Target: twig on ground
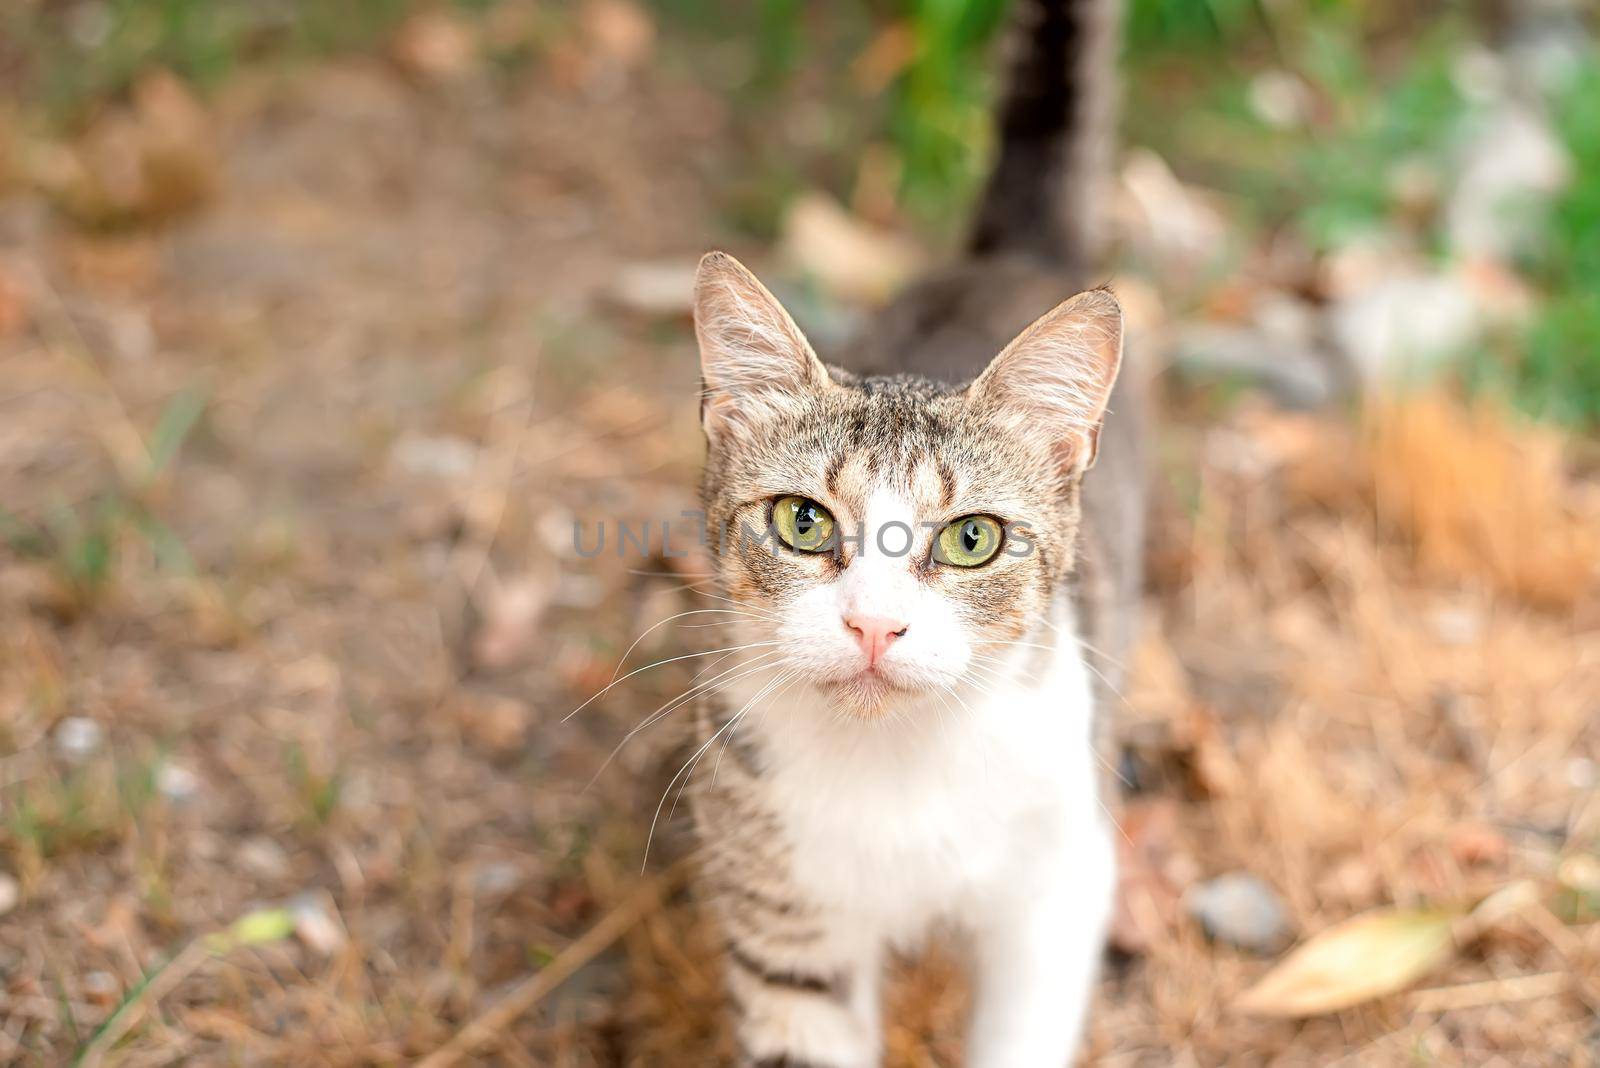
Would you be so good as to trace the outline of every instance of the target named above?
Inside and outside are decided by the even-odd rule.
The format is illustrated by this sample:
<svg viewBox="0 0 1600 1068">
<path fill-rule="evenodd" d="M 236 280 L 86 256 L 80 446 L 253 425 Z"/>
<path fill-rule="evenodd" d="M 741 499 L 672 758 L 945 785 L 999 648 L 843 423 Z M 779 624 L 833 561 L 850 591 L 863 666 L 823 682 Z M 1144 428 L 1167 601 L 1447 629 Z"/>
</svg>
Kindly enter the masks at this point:
<svg viewBox="0 0 1600 1068">
<path fill-rule="evenodd" d="M 1560 994 L 1571 986 L 1571 977 L 1560 971 L 1420 990 L 1414 995 L 1412 1004 L 1416 1012 L 1439 1012 L 1527 1000 Z"/>
<path fill-rule="evenodd" d="M 513 1023 L 558 986 L 609 947 L 637 923 L 659 906 L 663 898 L 683 880 L 687 873 L 687 865 L 681 862 L 638 886 L 631 895 L 560 953 L 544 968 L 520 982 L 497 1002 L 466 1025 L 447 1043 L 421 1060 L 416 1068 L 446 1068 L 473 1051 Z"/>
</svg>

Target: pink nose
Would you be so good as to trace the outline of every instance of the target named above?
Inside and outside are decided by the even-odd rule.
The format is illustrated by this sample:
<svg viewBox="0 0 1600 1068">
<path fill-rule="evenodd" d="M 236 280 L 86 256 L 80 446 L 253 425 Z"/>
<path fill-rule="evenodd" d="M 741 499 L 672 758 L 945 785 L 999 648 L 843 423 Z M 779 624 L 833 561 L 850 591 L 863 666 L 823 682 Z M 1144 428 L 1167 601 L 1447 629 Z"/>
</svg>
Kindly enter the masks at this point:
<svg viewBox="0 0 1600 1068">
<path fill-rule="evenodd" d="M 867 657 L 869 666 L 875 665 L 884 655 L 891 644 L 907 632 L 908 625 L 902 622 L 883 617 L 859 615 L 849 615 L 844 618 L 845 624 L 853 633 L 862 651 Z"/>
</svg>

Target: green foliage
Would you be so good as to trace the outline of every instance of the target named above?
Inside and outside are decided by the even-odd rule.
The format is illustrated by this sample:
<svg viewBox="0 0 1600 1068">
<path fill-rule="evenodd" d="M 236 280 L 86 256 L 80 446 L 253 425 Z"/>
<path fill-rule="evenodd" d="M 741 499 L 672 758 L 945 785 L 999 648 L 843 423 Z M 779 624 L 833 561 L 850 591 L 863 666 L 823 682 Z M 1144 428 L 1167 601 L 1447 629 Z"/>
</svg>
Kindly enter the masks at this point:
<svg viewBox="0 0 1600 1068">
<path fill-rule="evenodd" d="M 297 743 L 291 743 L 285 748 L 284 761 L 288 775 L 304 808 L 304 818 L 307 824 L 316 827 L 326 826 L 332 819 L 339 805 L 343 786 L 343 777 L 336 771 L 324 774 L 313 768 L 303 748 Z"/>
<path fill-rule="evenodd" d="M 68 769 L 61 775 L 44 775 L 23 783 L 5 797 L 2 840 L 23 865 L 75 852 L 97 849 L 116 840 L 143 817 L 155 795 L 155 764 L 148 759 L 120 760 L 114 755 L 97 758 L 85 767 Z"/>
<path fill-rule="evenodd" d="M 1257 26 L 1261 11 L 1260 0 L 1133 0 L 1127 6 L 1127 39 L 1130 51 L 1207 49 L 1234 41 Z"/>
<path fill-rule="evenodd" d="M 1241 222 L 1271 228 L 1292 223 L 1317 251 L 1335 247 L 1355 233 L 1393 224 L 1390 179 L 1398 163 L 1414 159 L 1445 170 L 1450 141 L 1466 105 L 1452 78 L 1451 65 L 1469 35 L 1461 23 L 1448 17 L 1417 28 L 1395 64 L 1379 65 L 1359 4 L 1329 2 L 1268 10 L 1255 0 L 1135 0 L 1130 11 L 1128 127 L 1132 141 L 1151 145 L 1193 179 L 1236 194 Z M 1269 70 L 1291 71 L 1315 101 L 1311 122 L 1276 129 L 1260 118 L 1250 101 L 1254 79 Z M 1183 121 L 1172 121 L 1172 97 L 1183 99 Z"/>
<path fill-rule="evenodd" d="M 1547 218 L 1531 273 L 1546 292 L 1546 303 L 1527 334 L 1523 358 L 1515 365 L 1512 376 L 1518 399 L 1533 413 L 1574 425 L 1600 427 L 1600 57 L 1595 57 L 1558 99 L 1555 110 L 1556 125 L 1572 158 L 1572 182 Z"/>
<path fill-rule="evenodd" d="M 43 521 L 32 521 L 0 508 L 0 541 L 21 556 L 48 560 L 78 609 L 94 603 L 106 590 L 112 581 L 120 547 L 130 541 L 143 545 L 161 568 L 176 574 L 193 574 L 193 563 L 181 539 L 161 519 L 150 502 L 154 486 L 166 474 L 203 413 L 206 401 L 202 393 L 183 389 L 166 403 L 145 445 L 146 462 L 142 470 L 124 485 L 77 504 L 57 503 Z"/>
<path fill-rule="evenodd" d="M 802 55 L 804 44 L 802 21 L 804 8 L 800 0 L 760 0 L 758 7 L 756 58 L 756 85 L 767 88 L 782 84 L 791 74 Z"/>
<path fill-rule="evenodd" d="M 1457 84 L 1452 67 L 1474 35 L 1459 5 L 1443 4 L 1444 12 L 1375 48 L 1375 35 L 1394 13 L 1354 0 L 1267 6 L 1252 0 L 1132 0 L 1129 10 L 1129 140 L 1151 144 L 1191 179 L 1235 194 L 1235 223 L 1263 228 L 1293 227 L 1314 251 L 1329 251 L 1363 232 L 1409 227 L 1429 249 L 1445 251 L 1439 218 L 1398 219 L 1392 181 L 1399 165 L 1415 162 L 1448 181 L 1456 138 L 1470 107 Z M 1546 218 L 1534 260 L 1520 265 L 1543 300 L 1528 328 L 1502 339 L 1463 370 L 1470 386 L 1507 392 L 1534 415 L 1577 426 L 1600 426 L 1600 58 L 1591 58 L 1554 106 L 1558 129 L 1573 158 L 1573 183 Z M 1279 130 L 1262 121 L 1249 104 L 1252 80 L 1269 68 L 1291 71 L 1309 87 L 1318 103 L 1311 122 Z M 1183 99 L 1184 121 L 1172 122 L 1169 100 Z"/>
<path fill-rule="evenodd" d="M 902 164 L 902 195 L 910 208 L 929 221 L 948 216 L 952 208 L 968 199 L 975 189 L 990 153 L 992 84 L 985 55 L 1009 5 L 1003 0 L 909 0 L 907 19 L 913 43 L 911 58 L 891 92 L 888 127 Z"/>
<path fill-rule="evenodd" d="M 164 407 L 146 445 L 148 458 L 144 480 L 148 484 L 161 476 L 169 467 L 183 444 L 197 424 L 206 404 L 205 397 L 197 391 L 186 389 L 175 394 Z"/>
<path fill-rule="evenodd" d="M 741 114 L 755 165 L 737 182 L 730 198 L 737 227 L 770 237 L 786 201 L 808 185 L 822 184 L 847 199 L 864 151 L 870 146 L 887 148 L 898 175 L 900 205 L 929 230 L 947 230 L 975 189 L 990 156 L 994 80 L 989 50 L 1010 6 L 1009 0 L 895 0 L 894 4 L 850 0 L 811 6 L 795 0 L 768 0 L 732 7 L 703 0 L 655 0 L 656 7 L 669 21 L 696 34 L 712 35 L 747 58 L 748 70 L 728 95 Z M 903 38 L 905 54 L 885 86 L 861 77 L 855 64 L 888 37 Z M 798 115 L 816 116 L 823 131 L 814 144 L 796 146 L 793 135 Z"/>
<path fill-rule="evenodd" d="M 1600 56 L 1593 56 L 1562 95 L 1556 109 L 1557 127 L 1573 158 L 1573 183 L 1552 214 L 1542 270 L 1550 276 L 1586 281 L 1593 292 L 1600 281 Z"/>
<path fill-rule="evenodd" d="M 1323 29 L 1313 34 L 1306 73 L 1326 90 L 1339 107 L 1333 130 L 1312 132 L 1299 147 L 1297 172 L 1302 203 L 1297 212 L 1302 231 L 1319 251 L 1336 247 L 1356 234 L 1386 225 L 1394 207 L 1390 179 L 1398 163 L 1417 159 L 1445 171 L 1450 141 L 1466 105 L 1451 76 L 1450 64 L 1459 51 L 1459 35 L 1451 28 L 1436 30 L 1423 41 L 1394 79 L 1383 79 L 1374 72 L 1357 39 Z"/>
</svg>

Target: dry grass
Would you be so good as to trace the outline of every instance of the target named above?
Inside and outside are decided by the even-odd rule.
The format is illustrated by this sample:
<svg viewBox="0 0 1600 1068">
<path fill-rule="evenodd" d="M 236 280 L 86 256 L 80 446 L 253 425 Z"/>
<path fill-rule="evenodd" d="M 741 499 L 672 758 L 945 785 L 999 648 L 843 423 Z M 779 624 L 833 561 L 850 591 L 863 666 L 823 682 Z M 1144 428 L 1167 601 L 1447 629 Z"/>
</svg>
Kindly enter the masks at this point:
<svg viewBox="0 0 1600 1068">
<path fill-rule="evenodd" d="M 347 63 L 293 84 L 241 82 L 217 106 L 225 181 L 207 213 L 147 236 L 85 238 L 24 199 L 0 202 L 0 288 L 24 307 L 0 336 L 0 499 L 13 521 L 0 567 L 0 867 L 19 881 L 21 903 L 0 921 L 0 1060 L 54 1065 L 80 1049 L 161 960 L 262 905 L 294 903 L 297 936 L 202 959 L 146 1012 L 104 1063 L 405 1063 L 430 1053 L 635 895 L 662 738 L 646 734 L 585 789 L 628 725 L 681 689 L 692 673 L 674 666 L 639 676 L 563 725 L 648 624 L 698 603 L 659 563 L 570 557 L 571 521 L 674 515 L 689 498 L 697 459 L 692 345 L 682 322 L 644 322 L 611 309 L 607 288 L 619 264 L 697 254 L 709 229 L 704 191 L 727 143 L 714 107 L 688 86 L 641 73 L 601 101 L 561 66 L 527 80 L 491 109 L 468 87 L 421 91 L 380 68 Z M 1594 1063 L 1600 903 L 1559 886 L 1559 865 L 1600 848 L 1599 500 L 1552 436 L 1436 397 L 1376 410 L 1362 426 L 1244 406 L 1220 426 L 1168 425 L 1175 461 L 1152 556 L 1151 620 L 1122 716 L 1146 788 L 1125 803 L 1128 955 L 1108 967 L 1089 1051 L 1099 1064 Z M 1462 901 L 1522 878 L 1538 884 L 1542 905 L 1498 926 L 1411 992 L 1304 1024 L 1250 1019 L 1231 1005 L 1268 963 L 1206 942 L 1180 907 L 1196 880 L 1242 867 L 1276 886 L 1302 934 L 1378 905 Z M 711 936 L 681 895 L 585 946 L 588 964 L 490 1035 L 475 1057 L 505 1064 L 702 1065 L 725 1055 Z M 899 1067 L 957 1064 L 964 995 L 953 960 L 936 948 L 894 984 L 888 1062 Z M 160 472 L 147 463 L 166 411 L 185 390 L 205 400 L 196 425 Z M 103 726 L 104 744 L 76 758 L 56 745 L 70 716 Z M 634 657 L 671 657 L 689 635 L 663 628 Z"/>
</svg>

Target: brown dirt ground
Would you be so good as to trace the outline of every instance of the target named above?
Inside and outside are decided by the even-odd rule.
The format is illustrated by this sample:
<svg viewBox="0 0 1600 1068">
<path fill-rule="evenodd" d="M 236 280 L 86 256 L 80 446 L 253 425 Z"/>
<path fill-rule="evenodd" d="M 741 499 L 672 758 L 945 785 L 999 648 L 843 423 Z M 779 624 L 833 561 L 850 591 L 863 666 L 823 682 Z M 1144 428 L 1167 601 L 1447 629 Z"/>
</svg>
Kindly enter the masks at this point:
<svg viewBox="0 0 1600 1068">
<path fill-rule="evenodd" d="M 94 592 L 63 578 L 66 549 L 0 553 L 0 848 L 22 902 L 0 921 L 0 1061 L 60 1064 L 165 956 L 257 907 L 294 900 L 311 916 L 297 938 L 203 959 L 135 1025 L 113 1063 L 368 1064 L 418 1059 L 594 924 L 638 885 L 662 740 L 646 736 L 585 788 L 630 724 L 688 684 L 681 663 L 641 674 L 565 723 L 648 624 L 698 603 L 683 578 L 636 560 L 573 561 L 572 520 L 673 515 L 690 500 L 698 455 L 693 347 L 686 325 L 617 311 L 606 299 L 619 264 L 693 259 L 716 226 L 710 191 L 732 149 L 718 102 L 666 75 L 584 86 L 550 71 L 507 86 L 418 87 L 382 64 L 351 62 L 286 77 L 247 78 L 216 103 L 222 192 L 203 212 L 155 231 L 91 237 L 24 196 L 0 202 L 0 263 L 19 311 L 0 334 L 0 503 L 29 524 L 110 498 L 175 534 L 193 566 L 174 567 L 158 528 L 111 520 L 109 576 Z M 1128 882 L 1123 955 L 1108 966 L 1087 1055 L 1100 1064 L 1593 1064 L 1600 1055 L 1600 916 L 1555 879 L 1560 862 L 1600 846 L 1600 598 L 1595 597 L 1600 500 L 1563 443 L 1441 399 L 1378 408 L 1361 426 L 1244 403 L 1220 421 L 1173 417 L 1165 432 L 1168 479 L 1152 548 L 1151 622 L 1122 715 L 1144 789 L 1122 811 Z M 1536 881 L 1542 904 L 1497 927 L 1423 980 L 1424 988 L 1307 1022 L 1257 1021 L 1229 1008 L 1269 962 L 1206 942 L 1177 901 L 1195 880 L 1243 867 L 1275 886 L 1302 935 L 1375 905 L 1463 901 L 1522 878 Z M 710 938 L 677 894 L 476 1054 L 483 1064 L 700 1065 L 724 1056 Z M 958 1065 L 962 991 L 938 952 L 902 970 L 892 1002 L 890 1065 Z M 146 477 L 153 430 L 180 394 L 204 399 L 201 419 L 170 466 Z M 105 727 L 102 747 L 73 761 L 58 750 L 58 723 L 76 715 Z M 629 663 L 677 655 L 694 632 L 649 636 Z M 175 785 L 173 766 L 197 777 L 192 797 Z"/>
</svg>

